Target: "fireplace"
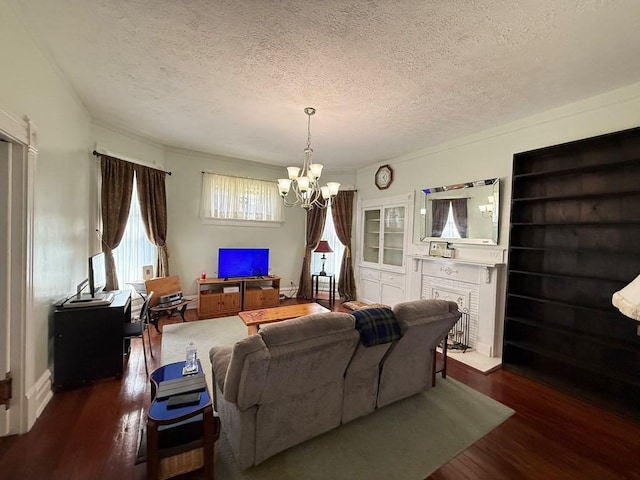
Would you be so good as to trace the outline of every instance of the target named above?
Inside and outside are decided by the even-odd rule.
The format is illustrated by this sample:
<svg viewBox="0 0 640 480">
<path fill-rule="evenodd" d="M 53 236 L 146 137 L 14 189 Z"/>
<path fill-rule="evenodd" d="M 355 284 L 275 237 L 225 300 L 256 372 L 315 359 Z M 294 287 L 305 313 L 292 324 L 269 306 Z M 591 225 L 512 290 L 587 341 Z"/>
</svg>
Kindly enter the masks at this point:
<svg viewBox="0 0 640 480">
<path fill-rule="evenodd" d="M 503 300 L 502 249 L 480 251 L 480 258 L 443 258 L 424 255 L 413 255 L 413 267 L 410 273 L 410 298 L 444 299 L 456 302 L 463 316 L 450 333 L 448 346 L 458 345 L 450 351 L 453 355 L 457 352 L 465 354 L 454 357 L 468 363 L 463 358 L 476 357 L 482 363 L 486 359 L 492 359 L 491 364 L 500 364 L 502 344 L 502 304 Z"/>
</svg>

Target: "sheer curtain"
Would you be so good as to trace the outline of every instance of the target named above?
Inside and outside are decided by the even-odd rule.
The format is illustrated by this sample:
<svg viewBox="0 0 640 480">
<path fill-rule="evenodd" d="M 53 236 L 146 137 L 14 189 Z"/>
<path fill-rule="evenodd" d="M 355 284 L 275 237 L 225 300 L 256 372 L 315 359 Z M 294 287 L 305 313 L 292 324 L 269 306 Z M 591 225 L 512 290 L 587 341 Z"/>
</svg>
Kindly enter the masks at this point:
<svg viewBox="0 0 640 480">
<path fill-rule="evenodd" d="M 201 218 L 232 220 L 272 221 L 277 222 L 283 221 L 283 203 L 280 197 L 276 182 L 206 173 L 203 173 L 202 182 L 201 211 Z"/>
<path fill-rule="evenodd" d="M 326 253 L 325 272 L 336 274 L 336 283 L 339 275 L 341 263 L 344 252 L 344 246 L 339 240 L 335 230 L 331 208 L 331 206 L 327 207 L 327 212 L 324 229 L 321 240 L 327 240 L 334 253 Z M 312 257 L 311 270 L 312 273 L 320 272 L 322 269 L 322 263 L 321 258 L 322 254 L 318 253 L 313 253 Z"/>
<path fill-rule="evenodd" d="M 453 206 L 450 203 L 448 210 L 446 221 L 441 233 L 441 237 L 446 238 L 463 238 L 460 233 L 457 227 L 454 216 Z"/>
<path fill-rule="evenodd" d="M 113 252 L 121 290 L 125 288 L 127 283 L 142 279 L 142 267 L 145 265 L 155 265 L 156 261 L 156 247 L 148 240 L 145 230 L 139 203 L 136 182 L 134 182 L 130 209 L 125 231 L 119 245 Z"/>
</svg>

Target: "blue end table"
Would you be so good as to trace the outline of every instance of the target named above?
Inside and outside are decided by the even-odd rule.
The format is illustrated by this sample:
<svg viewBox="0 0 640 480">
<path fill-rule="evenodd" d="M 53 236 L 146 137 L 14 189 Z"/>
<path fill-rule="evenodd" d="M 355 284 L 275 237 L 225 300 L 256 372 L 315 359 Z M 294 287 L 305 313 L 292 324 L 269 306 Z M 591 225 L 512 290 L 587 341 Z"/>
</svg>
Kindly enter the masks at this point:
<svg viewBox="0 0 640 480">
<path fill-rule="evenodd" d="M 214 480 L 214 451 L 215 443 L 219 437 L 220 427 L 219 418 L 214 416 L 211 398 L 207 387 L 202 389 L 199 404 L 175 408 L 167 408 L 169 397 L 161 399 L 156 398 L 159 384 L 163 381 L 183 378 L 182 370 L 184 361 L 161 366 L 150 374 L 151 383 L 152 402 L 147 415 L 147 479 L 164 479 L 202 468 L 204 469 L 204 478 Z M 199 372 L 202 372 L 202 366 L 198 360 Z"/>
</svg>

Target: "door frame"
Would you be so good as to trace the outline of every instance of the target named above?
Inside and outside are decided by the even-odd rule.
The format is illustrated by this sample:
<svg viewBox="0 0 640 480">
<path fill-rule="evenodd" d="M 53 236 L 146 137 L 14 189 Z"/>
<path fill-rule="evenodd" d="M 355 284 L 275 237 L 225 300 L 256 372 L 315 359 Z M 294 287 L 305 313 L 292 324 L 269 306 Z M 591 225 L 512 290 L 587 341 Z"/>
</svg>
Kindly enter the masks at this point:
<svg viewBox="0 0 640 480">
<path fill-rule="evenodd" d="M 0 169 L 7 174 L 6 194 L 0 202 L 3 242 L 8 250 L 2 253 L 7 261 L 0 262 L 0 330 L 0 349 L 7 353 L 0 355 L 0 377 L 4 378 L 6 372 L 11 372 L 12 382 L 12 394 L 8 407 L 0 407 L 0 436 L 27 432 L 35 421 L 35 416 L 29 414 L 29 402 L 35 382 L 35 375 L 33 362 L 35 333 L 32 328 L 33 320 L 34 292 L 33 288 L 34 216 L 34 185 L 37 154 L 37 138 L 36 127 L 27 116 L 18 121 L 0 109 L 0 138 L 9 144 L 5 161 Z"/>
</svg>

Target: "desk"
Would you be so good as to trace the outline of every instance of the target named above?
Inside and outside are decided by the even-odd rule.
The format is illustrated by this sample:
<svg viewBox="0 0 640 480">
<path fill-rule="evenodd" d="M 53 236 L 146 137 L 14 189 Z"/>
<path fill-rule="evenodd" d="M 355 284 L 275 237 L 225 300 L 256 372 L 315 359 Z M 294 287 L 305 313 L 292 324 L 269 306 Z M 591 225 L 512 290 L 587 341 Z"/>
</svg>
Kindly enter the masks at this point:
<svg viewBox="0 0 640 480">
<path fill-rule="evenodd" d="M 123 323 L 131 321 L 131 290 L 114 291 L 114 299 L 110 305 L 89 307 L 63 308 L 61 304 L 56 305 L 51 326 L 49 330 L 53 347 L 53 387 L 55 391 L 88 383 L 94 380 L 111 377 L 121 377 L 123 372 L 123 362 L 124 354 L 128 349 L 128 342 L 123 341 Z"/>
<path fill-rule="evenodd" d="M 329 302 L 331 306 L 335 303 L 335 275 L 331 273 L 327 273 L 323 274 L 319 273 L 312 273 L 312 293 L 314 290 L 314 284 L 315 286 L 315 295 L 314 300 L 318 300 L 319 280 L 321 277 L 329 279 Z"/>
<path fill-rule="evenodd" d="M 168 306 L 163 306 L 159 304 L 149 308 L 150 316 L 150 323 L 152 323 L 158 333 L 162 333 L 159 330 L 158 325 L 160 318 L 164 315 L 170 317 L 178 313 L 181 317 L 183 322 L 186 322 L 184 314 L 189 304 L 195 301 L 195 299 L 184 299 L 179 303 L 174 305 Z"/>
<path fill-rule="evenodd" d="M 220 424 L 218 417 L 214 417 L 211 398 L 207 388 L 202 391 L 199 404 L 171 409 L 167 408 L 168 398 L 156 399 L 155 394 L 161 381 L 181 378 L 184 361 L 164 365 L 150 374 L 153 400 L 147 415 L 147 479 L 164 479 L 202 468 L 204 469 L 204 478 L 214 480 L 214 453 L 215 443 L 219 436 Z M 202 366 L 198 359 L 199 371 L 202 372 Z"/>
</svg>

